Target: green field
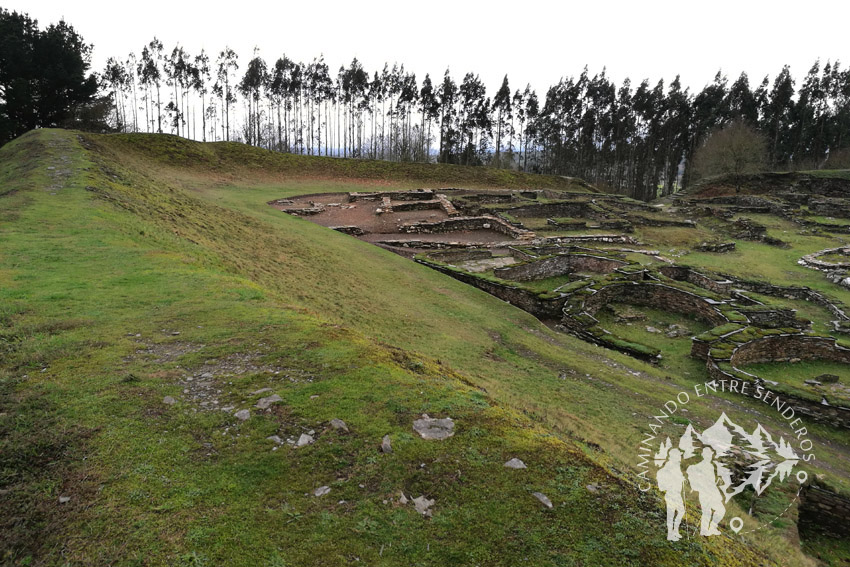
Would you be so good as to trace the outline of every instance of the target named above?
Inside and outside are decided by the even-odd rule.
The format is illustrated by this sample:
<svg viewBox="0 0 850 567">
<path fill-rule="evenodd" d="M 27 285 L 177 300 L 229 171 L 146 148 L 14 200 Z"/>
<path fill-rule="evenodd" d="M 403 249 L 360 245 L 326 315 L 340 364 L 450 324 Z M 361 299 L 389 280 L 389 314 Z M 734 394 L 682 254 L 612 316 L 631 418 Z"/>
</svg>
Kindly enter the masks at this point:
<svg viewBox="0 0 850 567">
<path fill-rule="evenodd" d="M 783 527 L 747 538 L 665 541 L 661 500 L 636 492 L 631 469 L 646 420 L 679 390 L 703 379 L 633 360 L 548 329 L 533 317 L 489 295 L 374 246 L 267 207 L 268 200 L 304 193 L 444 185 L 478 187 L 568 187 L 567 181 L 478 168 L 444 168 L 287 156 L 231 144 L 199 144 L 168 136 L 96 136 L 41 129 L 0 148 L 0 506 L 6 513 L 0 519 L 0 563 L 14 565 L 518 565 L 691 565 L 814 564 Z M 443 442 L 421 440 L 411 425 L 422 414 L 455 419 L 456 435 Z M 728 405 L 731 394 L 691 411 L 687 419 L 705 427 L 723 406 L 732 417 L 748 410 Z M 846 486 L 847 454 L 823 451 L 817 465 L 840 486 Z M 399 501 L 402 495 L 435 499 L 430 519 Z M 316 443 L 298 449 L 266 439 L 295 437 L 312 430 Z M 731 270 L 767 247 L 753 244 L 721 264 Z M 815 439 L 847 444 L 847 434 L 813 425 Z M 790 263 L 799 280 L 828 287 L 818 274 Z M 255 409 L 257 398 L 275 393 L 282 399 L 268 411 Z M 328 425 L 332 418 L 344 419 L 351 432 L 342 434 Z M 529 467 L 517 472 L 501 465 L 516 456 Z M 547 494 L 555 506 L 546 510 L 530 493 Z M 378 451 L 383 435 L 392 439 L 393 453 Z M 232 413 L 249 408 L 252 416 L 242 423 Z M 808 237 L 799 248 L 819 246 L 821 238 Z M 331 487 L 327 496 L 312 495 L 321 486 Z"/>
</svg>

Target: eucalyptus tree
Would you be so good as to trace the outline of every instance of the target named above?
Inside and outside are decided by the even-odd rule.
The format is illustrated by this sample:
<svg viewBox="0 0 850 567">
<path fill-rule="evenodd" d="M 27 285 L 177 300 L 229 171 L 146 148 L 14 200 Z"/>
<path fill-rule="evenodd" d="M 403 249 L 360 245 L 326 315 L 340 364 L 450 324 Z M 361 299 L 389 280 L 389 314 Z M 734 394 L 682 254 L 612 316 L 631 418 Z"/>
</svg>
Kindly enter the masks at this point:
<svg viewBox="0 0 850 567">
<path fill-rule="evenodd" d="M 230 142 L 230 108 L 236 101 L 235 94 L 233 88 L 234 80 L 234 74 L 238 67 L 238 56 L 231 48 L 226 47 L 219 54 L 216 64 L 217 68 L 218 93 L 221 100 L 221 105 L 224 116 L 224 120 L 222 124 L 223 132 L 223 139 Z"/>
<path fill-rule="evenodd" d="M 261 111 L 260 107 L 261 95 L 264 89 L 268 76 L 266 63 L 259 55 L 258 50 L 255 49 L 253 58 L 249 61 L 244 74 L 238 86 L 239 90 L 248 104 L 247 131 L 247 143 L 251 145 L 260 146 L 262 141 L 261 124 Z"/>
<path fill-rule="evenodd" d="M 161 109 L 162 111 L 161 98 L 161 88 L 162 72 L 161 67 L 163 44 L 155 37 L 150 43 L 143 47 L 141 54 L 141 60 L 138 65 L 137 70 L 140 82 L 146 89 L 146 115 L 151 127 L 154 121 L 153 111 L 149 109 L 150 105 L 149 100 L 153 95 L 150 89 L 155 88 L 156 92 L 156 132 L 162 133 Z"/>
<path fill-rule="evenodd" d="M 429 162 L 431 153 L 431 128 L 432 122 L 440 116 L 440 105 L 435 92 L 430 76 L 426 74 L 420 91 L 419 100 L 420 109 L 422 117 L 423 147 L 423 151 L 424 161 Z"/>
<path fill-rule="evenodd" d="M 455 103 L 458 95 L 457 86 L 450 74 L 449 69 L 446 69 L 443 80 L 437 92 L 440 108 L 440 137 L 438 161 L 445 163 L 453 162 L 457 141 L 457 132 L 454 125 L 456 116 Z"/>
<path fill-rule="evenodd" d="M 496 134 L 494 139 L 495 157 L 495 163 L 497 167 L 502 167 L 501 156 L 501 151 L 504 131 L 509 132 L 509 145 L 508 143 L 509 154 L 513 154 L 512 141 L 513 136 L 510 124 L 512 120 L 512 104 L 511 93 L 509 85 L 508 76 L 505 75 L 501 86 L 493 98 L 493 109 L 497 115 L 495 119 L 496 129 Z"/>
<path fill-rule="evenodd" d="M 111 87 L 115 117 L 116 128 L 122 131 L 126 131 L 125 95 L 129 81 L 125 66 L 113 57 L 110 57 L 107 61 L 102 76 L 102 80 Z"/>
<path fill-rule="evenodd" d="M 209 92 L 208 87 L 210 79 L 210 64 L 209 57 L 202 48 L 199 55 L 195 56 L 192 79 L 192 87 L 201 100 L 202 130 L 202 141 L 206 142 L 206 122 L 208 114 L 206 104 L 206 96 Z"/>
<path fill-rule="evenodd" d="M 139 106 L 137 96 L 137 59 L 135 54 L 131 52 L 125 62 L 125 71 L 129 87 L 132 93 L 132 100 L 133 132 L 138 132 L 138 116 Z"/>
</svg>

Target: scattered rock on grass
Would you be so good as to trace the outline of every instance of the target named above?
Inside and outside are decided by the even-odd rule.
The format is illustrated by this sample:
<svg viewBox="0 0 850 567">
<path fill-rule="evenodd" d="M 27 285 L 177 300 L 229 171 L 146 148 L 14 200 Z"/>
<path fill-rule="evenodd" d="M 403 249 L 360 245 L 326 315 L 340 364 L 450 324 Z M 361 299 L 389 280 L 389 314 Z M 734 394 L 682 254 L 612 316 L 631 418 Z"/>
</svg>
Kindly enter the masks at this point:
<svg viewBox="0 0 850 567">
<path fill-rule="evenodd" d="M 527 467 L 523 461 L 517 458 L 513 458 L 503 464 L 504 467 L 514 469 L 526 469 Z"/>
<path fill-rule="evenodd" d="M 382 453 L 391 453 L 393 449 L 392 450 L 391 440 L 389 435 L 385 435 L 382 440 L 381 446 L 380 448 Z"/>
<path fill-rule="evenodd" d="M 422 418 L 414 421 L 413 425 L 414 429 L 422 438 L 432 440 L 443 440 L 454 435 L 454 421 L 450 418 L 440 418 L 442 419 L 430 418 L 427 414 L 423 414 Z"/>
<path fill-rule="evenodd" d="M 435 500 L 431 500 L 427 499 L 424 495 L 413 499 L 413 503 L 416 511 L 424 516 L 431 517 L 432 515 L 430 508 L 435 504 Z"/>
<path fill-rule="evenodd" d="M 539 492 L 533 492 L 532 495 L 538 500 L 547 508 L 553 508 L 553 504 L 549 498 L 543 494 Z"/>
<path fill-rule="evenodd" d="M 315 442 L 314 438 L 310 435 L 306 434 L 302 434 L 299 438 L 296 443 L 296 447 L 302 447 L 311 444 Z"/>
<path fill-rule="evenodd" d="M 174 405 L 176 402 L 175 398 L 174 398 L 170 396 L 165 396 L 163 399 L 163 403 L 167 405 Z"/>
<path fill-rule="evenodd" d="M 236 412 L 234 415 L 236 418 L 242 421 L 245 421 L 250 418 L 250 412 L 248 409 L 244 409 Z"/>
<path fill-rule="evenodd" d="M 348 434 L 349 429 L 344 421 L 340 419 L 334 418 L 329 422 L 332 428 L 338 431 L 342 431 Z"/>
<path fill-rule="evenodd" d="M 59 502 L 59 504 L 63 504 L 67 503 L 72 499 L 68 496 L 59 496 L 58 500 Z"/>
<path fill-rule="evenodd" d="M 331 490 L 329 486 L 321 486 L 314 491 L 314 496 L 319 497 L 321 497 L 328 494 Z"/>
<path fill-rule="evenodd" d="M 259 400 L 258 401 L 255 407 L 264 410 L 270 407 L 274 403 L 282 401 L 282 398 L 277 394 L 273 394 L 272 396 L 264 397 Z"/>
</svg>

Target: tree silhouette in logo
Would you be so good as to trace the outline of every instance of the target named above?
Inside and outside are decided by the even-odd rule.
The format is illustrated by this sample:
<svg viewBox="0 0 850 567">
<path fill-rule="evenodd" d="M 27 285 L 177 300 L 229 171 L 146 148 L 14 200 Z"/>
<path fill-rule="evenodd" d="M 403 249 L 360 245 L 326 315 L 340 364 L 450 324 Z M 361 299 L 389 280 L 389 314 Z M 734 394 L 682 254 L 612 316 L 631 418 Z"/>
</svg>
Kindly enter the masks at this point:
<svg viewBox="0 0 850 567">
<path fill-rule="evenodd" d="M 780 483 L 791 474 L 799 458 L 788 443 L 780 436 L 777 442 L 759 423 L 751 434 L 732 421 L 723 413 L 714 424 L 700 433 L 689 424 L 674 448 L 669 436 L 661 445 L 653 460 L 659 469 L 656 478 L 659 489 L 664 492 L 667 506 L 667 539 L 674 542 L 680 539 L 679 528 L 684 512 L 685 482 L 690 486 L 690 492 L 697 492 L 702 513 L 700 534 L 704 536 L 720 535 L 718 527 L 726 512 L 726 503 L 749 486 L 760 496 L 778 476 Z M 739 466 L 747 460 L 746 466 Z"/>
</svg>

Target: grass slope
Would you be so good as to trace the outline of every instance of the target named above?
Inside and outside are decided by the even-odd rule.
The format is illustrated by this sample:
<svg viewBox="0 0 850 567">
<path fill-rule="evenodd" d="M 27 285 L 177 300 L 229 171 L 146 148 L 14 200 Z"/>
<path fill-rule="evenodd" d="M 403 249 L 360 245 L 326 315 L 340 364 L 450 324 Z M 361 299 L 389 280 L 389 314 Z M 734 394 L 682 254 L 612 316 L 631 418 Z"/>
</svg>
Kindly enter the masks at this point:
<svg viewBox="0 0 850 567">
<path fill-rule="evenodd" d="M 345 191 L 356 185 L 262 168 L 248 176 L 244 159 L 178 170 L 168 138 L 79 136 L 45 129 L 28 135 L 0 149 L 0 504 L 6 513 L 0 520 L 0 561 L 10 564 L 220 565 L 336 565 L 358 562 L 406 565 L 500 564 L 571 565 L 753 564 L 766 561 L 758 552 L 727 539 L 664 541 L 662 510 L 656 497 L 642 498 L 630 482 L 605 468 L 627 462 L 641 436 L 640 423 L 681 387 L 653 369 L 546 329 L 530 316 L 491 297 L 375 247 L 267 208 L 264 201 L 318 186 Z M 425 442 L 413 433 L 410 423 L 422 413 L 455 418 L 457 434 L 445 442 Z M 434 516 L 427 520 L 399 501 L 401 494 L 434 498 Z M 317 443 L 298 449 L 275 445 L 267 436 L 295 437 L 312 429 Z M 179 142 L 195 153 L 254 152 L 248 148 Z M 259 395 L 279 394 L 283 401 L 265 413 L 252 407 Z M 506 470 L 501 464 L 515 455 L 530 465 L 527 471 Z M 331 418 L 344 418 L 352 432 L 343 435 L 329 427 Z M 778 540 L 772 553 L 806 561 Z M 556 506 L 546 511 L 530 494 L 546 493 Z M 376 450 L 385 433 L 393 439 L 393 454 Z M 253 417 L 242 423 L 231 412 L 250 408 Z M 330 486 L 327 497 L 312 496 L 313 489 Z M 587 449 L 601 443 L 609 453 Z"/>
</svg>

